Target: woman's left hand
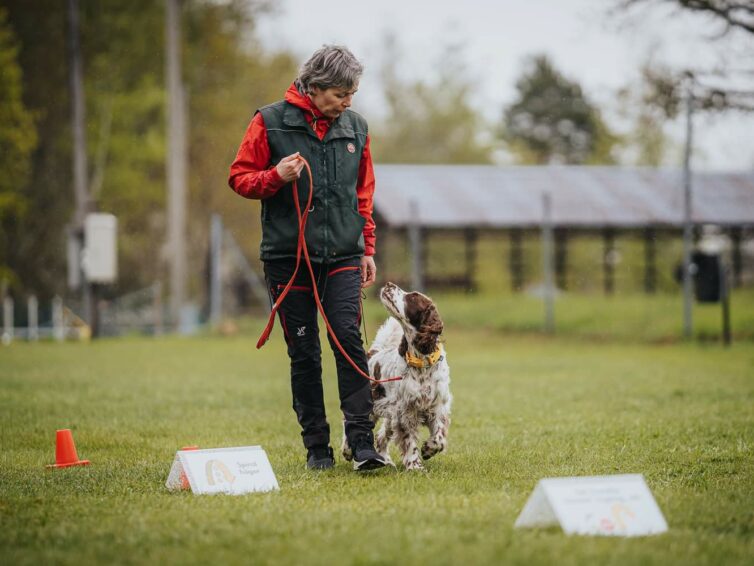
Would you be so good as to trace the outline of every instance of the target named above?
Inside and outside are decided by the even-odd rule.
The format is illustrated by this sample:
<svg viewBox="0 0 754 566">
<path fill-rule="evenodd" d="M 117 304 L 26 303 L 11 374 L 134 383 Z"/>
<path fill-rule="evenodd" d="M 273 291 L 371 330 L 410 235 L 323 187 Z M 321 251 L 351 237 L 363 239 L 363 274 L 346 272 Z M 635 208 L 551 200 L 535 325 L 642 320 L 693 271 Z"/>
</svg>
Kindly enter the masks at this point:
<svg viewBox="0 0 754 566">
<path fill-rule="evenodd" d="M 361 259 L 361 287 L 366 288 L 374 284 L 376 277 L 376 267 L 373 256 L 363 256 Z"/>
</svg>

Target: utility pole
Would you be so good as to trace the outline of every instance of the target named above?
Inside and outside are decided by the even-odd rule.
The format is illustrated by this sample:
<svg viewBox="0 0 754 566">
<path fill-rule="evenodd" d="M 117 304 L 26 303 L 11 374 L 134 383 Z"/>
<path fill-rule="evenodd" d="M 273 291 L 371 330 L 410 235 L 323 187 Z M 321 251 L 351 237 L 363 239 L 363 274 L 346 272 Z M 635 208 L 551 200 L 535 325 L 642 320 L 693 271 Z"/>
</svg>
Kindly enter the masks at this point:
<svg viewBox="0 0 754 566">
<path fill-rule="evenodd" d="M 167 116 L 168 121 L 167 142 L 168 151 L 167 160 L 167 244 L 168 260 L 170 264 L 170 296 L 169 305 L 172 324 L 177 327 L 180 320 L 180 311 L 186 299 L 186 193 L 187 149 L 186 107 L 184 87 L 182 82 L 180 17 L 182 0 L 166 0 L 166 40 Z"/>
<path fill-rule="evenodd" d="M 75 206 L 72 243 L 75 249 L 71 250 L 76 263 L 71 267 L 79 274 L 72 279 L 78 282 L 82 293 L 83 318 L 90 327 L 93 323 L 92 288 L 83 273 L 81 258 L 84 245 L 84 223 L 87 213 L 91 211 L 91 205 L 87 182 L 88 170 L 86 147 L 85 112 L 82 61 L 79 39 L 79 17 L 78 0 L 68 0 L 68 19 L 69 83 L 71 95 L 72 128 L 73 140 L 73 163 Z"/>
<path fill-rule="evenodd" d="M 683 255 L 682 276 L 683 288 L 684 320 L 683 333 L 686 339 L 692 338 L 692 296 L 693 292 L 692 285 L 692 265 L 691 258 L 693 241 L 692 206 L 692 188 L 691 165 L 693 126 L 693 108 L 694 102 L 693 89 L 694 81 L 692 73 L 687 73 L 684 83 L 684 94 L 686 110 L 686 136 L 684 152 L 683 173 L 684 205 L 683 230 Z"/>
</svg>

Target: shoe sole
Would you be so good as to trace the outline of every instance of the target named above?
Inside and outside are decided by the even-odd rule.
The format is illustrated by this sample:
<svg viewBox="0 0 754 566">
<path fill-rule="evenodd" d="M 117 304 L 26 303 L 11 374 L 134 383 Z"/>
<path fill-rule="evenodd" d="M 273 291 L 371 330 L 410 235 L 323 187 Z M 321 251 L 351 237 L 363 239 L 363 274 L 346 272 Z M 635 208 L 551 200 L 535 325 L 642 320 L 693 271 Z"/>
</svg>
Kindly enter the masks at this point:
<svg viewBox="0 0 754 566">
<path fill-rule="evenodd" d="M 324 470 L 331 469 L 335 466 L 333 461 L 320 461 L 314 463 L 311 465 L 307 464 L 307 469 L 312 470 Z"/>
<path fill-rule="evenodd" d="M 378 459 L 370 459 L 359 462 L 355 460 L 353 462 L 353 469 L 356 471 L 366 471 L 378 469 L 383 467 L 387 464 L 385 461 Z"/>
</svg>

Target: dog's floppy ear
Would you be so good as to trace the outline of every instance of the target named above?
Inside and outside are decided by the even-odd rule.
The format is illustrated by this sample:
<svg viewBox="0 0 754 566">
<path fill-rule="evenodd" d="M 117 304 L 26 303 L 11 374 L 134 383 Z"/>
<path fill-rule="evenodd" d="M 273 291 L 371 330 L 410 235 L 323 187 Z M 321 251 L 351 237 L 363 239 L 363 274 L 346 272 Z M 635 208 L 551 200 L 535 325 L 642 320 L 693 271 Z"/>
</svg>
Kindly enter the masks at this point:
<svg viewBox="0 0 754 566">
<path fill-rule="evenodd" d="M 430 304 L 424 312 L 421 324 L 418 329 L 419 331 L 414 341 L 414 345 L 419 352 L 425 355 L 429 355 L 436 349 L 438 337 L 443 332 L 443 323 L 434 304 Z"/>
<path fill-rule="evenodd" d="M 423 314 L 423 318 L 422 323 L 419 329 L 422 333 L 426 332 L 433 333 L 438 335 L 442 333 L 443 329 L 443 323 L 434 304 L 430 304 Z"/>
<path fill-rule="evenodd" d="M 408 350 L 408 343 L 404 333 L 401 342 L 399 346 L 399 355 L 403 357 L 404 356 L 405 356 Z"/>
</svg>

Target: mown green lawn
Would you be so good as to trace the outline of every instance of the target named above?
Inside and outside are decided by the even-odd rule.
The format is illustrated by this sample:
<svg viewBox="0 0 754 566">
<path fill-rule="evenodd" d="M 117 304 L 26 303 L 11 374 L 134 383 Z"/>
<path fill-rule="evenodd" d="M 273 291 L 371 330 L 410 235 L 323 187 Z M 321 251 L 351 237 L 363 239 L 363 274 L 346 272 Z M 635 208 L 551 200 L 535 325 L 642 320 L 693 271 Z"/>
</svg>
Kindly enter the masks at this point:
<svg viewBox="0 0 754 566">
<path fill-rule="evenodd" d="M 455 398 L 449 452 L 429 461 L 426 475 L 389 470 L 358 476 L 340 458 L 333 472 L 308 473 L 289 396 L 285 356 L 277 330 L 264 350 L 254 350 L 255 336 L 108 340 L 90 344 L 15 344 L 0 351 L 0 561 L 7 564 L 80 563 L 456 564 L 461 563 L 562 564 L 749 564 L 754 553 L 754 348 L 747 342 L 727 350 L 712 344 L 647 345 L 524 336 L 451 325 L 446 335 Z M 643 473 L 671 527 L 666 535 L 634 539 L 567 537 L 557 530 L 515 531 L 512 525 L 538 478 L 616 473 Z M 163 486 L 176 449 L 188 444 L 212 447 L 260 444 L 266 449 L 281 485 L 281 492 L 240 496 L 198 496 L 168 493 Z M 44 466 L 54 460 L 55 429 L 72 427 L 80 457 L 92 460 L 91 467 L 49 471 Z M 336 444 L 340 440 L 335 382 L 329 354 L 325 364 L 328 407 Z"/>
</svg>

